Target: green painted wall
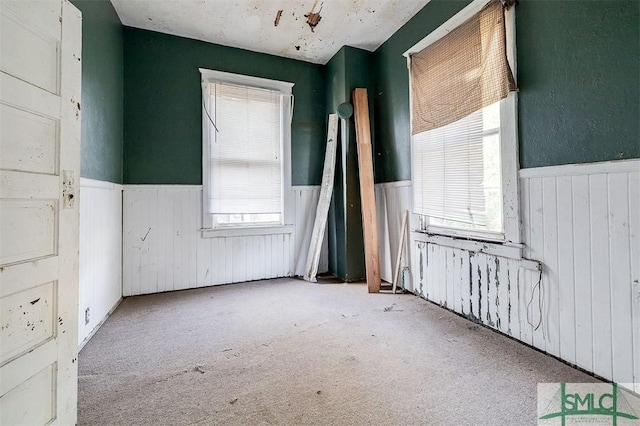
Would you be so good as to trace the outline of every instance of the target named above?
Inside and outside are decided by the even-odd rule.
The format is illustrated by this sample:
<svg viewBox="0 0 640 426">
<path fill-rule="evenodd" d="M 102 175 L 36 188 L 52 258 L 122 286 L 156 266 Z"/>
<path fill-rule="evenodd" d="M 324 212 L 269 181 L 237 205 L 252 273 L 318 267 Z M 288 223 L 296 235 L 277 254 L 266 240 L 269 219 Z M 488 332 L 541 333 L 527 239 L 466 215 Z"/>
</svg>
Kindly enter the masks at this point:
<svg viewBox="0 0 640 426">
<path fill-rule="evenodd" d="M 294 83 L 295 106 L 292 127 L 292 185 L 320 185 L 326 134 L 326 89 L 323 67 L 319 65 L 147 31 L 126 27 L 124 31 L 125 48 L 124 81 L 125 93 L 124 112 L 125 116 L 124 139 L 124 182 L 130 184 L 201 184 L 201 92 L 199 67 L 290 82 Z"/>
<path fill-rule="evenodd" d="M 83 18 L 82 29 L 82 59 L 81 132 L 81 176 L 94 179 L 118 183 L 122 183 L 123 169 L 123 28 L 117 14 L 108 0 L 73 0 L 72 2 L 82 13 Z"/>
<path fill-rule="evenodd" d="M 516 37 L 518 61 L 520 160 L 522 168 L 640 157 L 639 112 L 640 39 L 637 1 L 600 1 L 596 0 L 556 1 L 520 0 L 516 6 Z M 410 154 L 408 76 L 403 52 L 427 35 L 469 3 L 465 0 L 432 0 L 374 53 L 374 67 L 376 71 L 376 182 L 383 182 L 410 179 Z"/>
<path fill-rule="evenodd" d="M 520 157 L 522 168 L 632 158 L 640 157 L 640 61 L 640 32 L 639 5 L 637 1 L 521 1 L 517 6 L 516 36 L 518 55 Z"/>
<path fill-rule="evenodd" d="M 365 278 L 364 246 L 363 237 L 357 151 L 354 117 L 346 121 L 346 140 L 344 144 L 341 137 L 339 140 L 335 182 L 329 217 L 329 268 L 331 273 L 346 281 L 356 281 Z M 368 89 L 370 99 L 370 118 L 373 123 L 373 80 L 371 74 L 371 53 L 363 50 L 345 46 L 326 65 L 327 75 L 327 114 L 336 112 L 338 105 L 344 102 L 351 102 L 352 92 L 356 87 L 363 87 Z"/>
<path fill-rule="evenodd" d="M 346 281 L 346 216 L 344 198 L 346 190 L 343 183 L 344 174 L 343 163 L 343 152 L 346 152 L 342 144 L 342 139 L 339 126 L 335 174 L 332 198 L 329 213 L 327 230 L 329 251 L 329 271 L 336 276 Z M 346 59 L 345 48 L 341 48 L 326 65 L 327 97 L 327 114 L 336 113 L 338 105 L 348 100 L 348 94 L 346 88 L 346 68 L 345 63 Z"/>
<path fill-rule="evenodd" d="M 409 82 L 406 61 L 402 54 L 408 49 L 435 29 L 469 3 L 471 1 L 439 0 L 432 0 L 381 46 L 374 52 L 374 63 L 376 87 L 374 103 L 376 112 L 375 129 L 376 133 L 375 148 L 375 160 L 376 182 L 386 182 L 411 179 L 410 145 Z"/>
</svg>

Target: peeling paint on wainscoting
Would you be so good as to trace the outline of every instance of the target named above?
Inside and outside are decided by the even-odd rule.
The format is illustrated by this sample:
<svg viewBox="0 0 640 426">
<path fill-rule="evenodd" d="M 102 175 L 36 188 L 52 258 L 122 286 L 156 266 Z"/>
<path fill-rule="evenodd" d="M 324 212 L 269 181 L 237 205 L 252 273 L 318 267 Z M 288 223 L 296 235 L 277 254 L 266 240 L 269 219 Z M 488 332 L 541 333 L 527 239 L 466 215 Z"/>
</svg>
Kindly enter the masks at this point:
<svg viewBox="0 0 640 426">
<path fill-rule="evenodd" d="M 523 260 L 486 253 L 449 247 L 412 238 L 415 293 L 460 314 L 473 321 L 494 329 L 586 370 L 640 392 L 640 288 L 637 284 L 640 277 L 640 192 L 640 159 L 610 162 L 550 167 L 520 170 Z M 535 263 L 528 258 L 543 264 L 542 271 L 531 269 Z"/>
</svg>

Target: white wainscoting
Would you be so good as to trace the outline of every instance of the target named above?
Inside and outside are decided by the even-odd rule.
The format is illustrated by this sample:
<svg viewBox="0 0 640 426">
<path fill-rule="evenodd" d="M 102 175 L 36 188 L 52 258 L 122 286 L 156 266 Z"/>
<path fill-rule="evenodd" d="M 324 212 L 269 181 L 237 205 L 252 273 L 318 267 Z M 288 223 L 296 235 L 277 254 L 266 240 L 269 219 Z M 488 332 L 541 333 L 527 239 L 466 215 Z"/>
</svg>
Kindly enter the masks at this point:
<svg viewBox="0 0 640 426">
<path fill-rule="evenodd" d="M 169 185 L 126 185 L 124 189 L 123 236 L 123 296 L 129 296 L 255 280 L 298 275 L 302 274 L 311 234 L 320 187 L 294 187 L 295 209 L 295 222 L 291 233 L 264 235 L 203 238 L 201 234 L 201 203 L 202 191 L 201 186 Z M 318 271 L 327 271 L 326 242 Z"/>
<path fill-rule="evenodd" d="M 518 260 L 462 249 L 447 247 L 421 240 L 419 234 L 413 234 L 414 257 L 413 261 L 415 293 L 440 305 L 506 334 L 521 340 L 521 330 L 527 328 L 526 306 L 521 306 L 518 289 L 523 277 L 531 272 L 520 269 Z"/>
<path fill-rule="evenodd" d="M 80 243 L 79 266 L 79 329 L 78 342 L 81 347 L 97 329 L 122 298 L 122 186 L 113 183 L 81 178 L 80 183 Z M 85 311 L 89 308 L 89 322 L 85 324 Z"/>
<path fill-rule="evenodd" d="M 489 254 L 441 246 L 427 241 L 423 235 L 414 233 L 412 237 L 412 265 L 415 293 L 470 318 L 607 379 L 622 383 L 636 383 L 635 392 L 640 391 L 640 237 L 640 160 L 625 161 L 528 169 L 520 171 L 522 232 L 524 245 L 523 257 L 541 262 L 543 273 L 523 268 L 533 263 Z"/>
<path fill-rule="evenodd" d="M 406 210 L 411 211 L 411 181 L 399 181 L 395 182 L 375 184 L 375 197 L 377 214 L 380 258 L 381 280 L 392 283 L 397 254 L 401 236 L 403 216 Z M 411 255 L 409 251 L 410 247 L 410 235 L 408 232 L 401 267 L 406 268 L 410 265 Z M 400 275 L 401 285 L 404 277 L 404 286 L 408 291 L 413 291 L 413 284 L 407 269 L 405 269 L 405 273 Z"/>
<path fill-rule="evenodd" d="M 541 331 L 522 339 L 549 353 L 605 378 L 621 383 L 640 383 L 640 159 L 612 162 L 527 169 L 521 171 L 521 206 L 526 257 L 540 260 L 544 264 L 542 283 L 542 320 Z M 530 297 L 531 289 L 525 286 L 524 297 Z"/>
<path fill-rule="evenodd" d="M 311 241 L 317 206 L 320 194 L 321 186 L 293 186 L 295 210 L 295 229 L 294 233 L 295 239 L 295 246 L 294 250 L 295 256 L 294 276 L 304 276 L 304 272 Z M 328 242 L 326 228 L 325 230 L 321 253 L 319 261 L 318 273 L 324 273 L 328 271 Z"/>
</svg>

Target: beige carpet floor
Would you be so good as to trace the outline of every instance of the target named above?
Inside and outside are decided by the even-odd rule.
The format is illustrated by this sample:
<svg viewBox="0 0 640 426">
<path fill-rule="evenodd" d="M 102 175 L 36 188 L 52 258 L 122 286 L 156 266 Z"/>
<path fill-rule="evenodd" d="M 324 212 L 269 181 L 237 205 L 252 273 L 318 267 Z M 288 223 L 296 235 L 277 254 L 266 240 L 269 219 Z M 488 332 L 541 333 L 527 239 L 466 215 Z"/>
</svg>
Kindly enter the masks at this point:
<svg viewBox="0 0 640 426">
<path fill-rule="evenodd" d="M 368 294 L 364 284 L 311 284 L 297 279 L 280 279 L 126 298 L 79 354 L 79 423 L 83 425 L 117 424 L 122 425 L 241 425 L 266 424 L 371 425 L 536 425 L 536 387 L 539 382 L 592 382 L 596 379 L 532 349 L 412 295 Z"/>
</svg>

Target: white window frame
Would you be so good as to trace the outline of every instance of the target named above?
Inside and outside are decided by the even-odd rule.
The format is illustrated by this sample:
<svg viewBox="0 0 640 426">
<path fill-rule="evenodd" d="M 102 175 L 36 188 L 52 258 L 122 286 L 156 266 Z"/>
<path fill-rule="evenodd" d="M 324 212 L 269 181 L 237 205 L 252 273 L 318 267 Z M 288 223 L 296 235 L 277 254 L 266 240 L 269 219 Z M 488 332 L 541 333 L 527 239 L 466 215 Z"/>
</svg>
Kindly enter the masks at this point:
<svg viewBox="0 0 640 426">
<path fill-rule="evenodd" d="M 467 248 L 469 240 L 495 245 L 491 248 L 508 257 L 521 258 L 521 244 L 518 171 L 519 167 L 517 117 L 517 92 L 512 92 L 500 102 L 501 171 L 502 175 L 502 198 L 503 232 L 499 233 L 457 229 L 434 226 L 420 221 L 429 219 L 417 215 L 416 223 L 420 223 L 420 228 L 416 232 L 425 234 L 421 240 L 458 248 Z M 410 55 L 421 51 L 441 38 L 479 12 L 490 0 L 475 0 L 403 54 L 407 59 L 407 65 L 410 70 Z M 512 6 L 505 14 L 506 46 L 507 56 L 514 78 L 517 82 L 516 44 L 515 39 L 515 7 Z M 411 79 L 409 79 L 410 111 L 412 111 L 411 98 Z M 413 159 L 413 141 L 411 147 L 411 155 Z M 411 132 L 413 129 L 413 122 L 411 118 Z"/>
<path fill-rule="evenodd" d="M 205 110 L 205 101 L 202 105 L 202 179 L 202 237 L 221 237 L 287 234 L 293 232 L 293 196 L 291 182 L 291 129 L 293 100 L 292 95 L 293 83 L 255 77 L 206 69 L 200 68 L 203 95 L 208 92 L 208 85 L 215 82 L 280 91 L 284 96 L 289 95 L 289 102 L 284 104 L 282 110 L 282 157 L 283 165 L 282 188 L 282 224 L 278 225 L 270 224 L 250 224 L 234 226 L 214 227 L 213 215 L 208 212 L 207 206 L 210 188 L 210 166 L 209 162 L 210 156 L 209 140 L 214 129 Z"/>
</svg>

